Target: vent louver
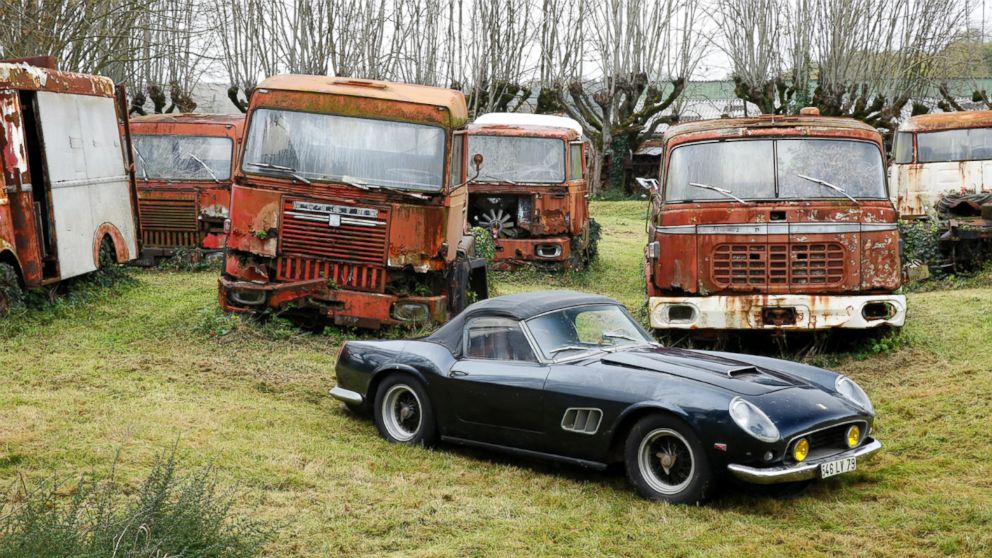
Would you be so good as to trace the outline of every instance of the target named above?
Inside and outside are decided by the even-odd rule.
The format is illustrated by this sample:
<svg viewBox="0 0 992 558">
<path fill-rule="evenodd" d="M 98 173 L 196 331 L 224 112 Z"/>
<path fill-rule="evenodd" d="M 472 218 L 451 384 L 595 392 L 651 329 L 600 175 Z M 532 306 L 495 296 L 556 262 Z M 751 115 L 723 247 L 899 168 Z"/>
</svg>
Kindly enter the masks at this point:
<svg viewBox="0 0 992 558">
<path fill-rule="evenodd" d="M 602 410 L 594 408 L 569 408 L 565 412 L 561 426 L 564 430 L 586 434 L 595 434 L 598 430 L 602 417 Z"/>
</svg>

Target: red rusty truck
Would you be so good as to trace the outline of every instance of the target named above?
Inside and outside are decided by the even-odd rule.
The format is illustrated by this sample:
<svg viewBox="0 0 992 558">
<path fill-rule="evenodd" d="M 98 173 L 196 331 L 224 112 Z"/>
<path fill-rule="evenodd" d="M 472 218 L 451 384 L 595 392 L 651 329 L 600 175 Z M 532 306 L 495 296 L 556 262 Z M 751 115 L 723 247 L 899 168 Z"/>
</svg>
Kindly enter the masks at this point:
<svg viewBox="0 0 992 558">
<path fill-rule="evenodd" d="M 469 185 L 469 224 L 489 230 L 495 241 L 494 267 L 513 270 L 526 262 L 550 267 L 577 269 L 584 267 L 594 255 L 598 226 L 589 218 L 585 156 L 588 144 L 577 121 L 557 116 L 511 113 L 490 113 L 479 117 L 468 129 L 468 153 L 484 155 L 485 167 Z"/>
<path fill-rule="evenodd" d="M 476 297 L 486 297 L 485 261 L 474 257 L 474 237 L 466 234 L 467 162 L 464 127 L 468 118 L 464 97 L 457 91 L 426 86 L 322 76 L 281 75 L 266 79 L 253 92 L 247 115 L 247 130 L 234 180 L 225 267 L 219 282 L 219 302 L 227 311 L 257 314 L 279 312 L 305 325 L 320 327 L 325 322 L 365 328 L 444 321 Z"/>
<path fill-rule="evenodd" d="M 7 313 L 12 295 L 23 289 L 38 288 L 91 272 L 108 263 L 131 261 L 138 253 L 138 227 L 123 89 L 115 90 L 113 82 L 105 77 L 58 71 L 50 57 L 20 62 L 0 62 L 0 160 L 0 313 Z"/>
<path fill-rule="evenodd" d="M 179 250 L 208 253 L 223 251 L 225 241 L 224 222 L 229 216 L 230 187 L 235 165 L 235 155 L 240 144 L 244 126 L 244 115 L 178 114 L 156 114 L 131 118 L 130 123 L 134 155 L 140 217 L 143 262 L 150 265 L 158 259 L 171 257 Z"/>
<path fill-rule="evenodd" d="M 894 293 L 902 285 L 897 214 L 887 191 L 883 139 L 875 129 L 849 118 L 821 117 L 815 109 L 804 109 L 800 115 L 711 120 L 675 125 L 665 133 L 660 176 L 649 216 L 649 242 L 645 251 L 650 324 L 661 330 L 808 330 L 902 326 L 905 319 L 906 299 Z"/>
</svg>

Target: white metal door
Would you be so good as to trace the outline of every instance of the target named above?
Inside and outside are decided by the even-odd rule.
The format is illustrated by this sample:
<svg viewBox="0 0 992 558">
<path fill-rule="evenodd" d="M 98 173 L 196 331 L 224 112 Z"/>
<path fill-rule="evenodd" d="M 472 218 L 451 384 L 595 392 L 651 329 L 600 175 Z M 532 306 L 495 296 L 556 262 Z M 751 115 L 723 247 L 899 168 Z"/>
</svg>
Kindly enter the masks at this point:
<svg viewBox="0 0 992 558">
<path fill-rule="evenodd" d="M 51 187 L 52 208 L 61 278 L 73 277 L 96 269 L 93 250 L 98 228 L 105 223 L 113 224 L 122 234 L 130 258 L 136 257 L 137 249 L 129 184 L 117 120 L 115 100 L 107 97 L 62 94 L 50 92 L 38 92 L 37 97 L 47 171 Z"/>
</svg>

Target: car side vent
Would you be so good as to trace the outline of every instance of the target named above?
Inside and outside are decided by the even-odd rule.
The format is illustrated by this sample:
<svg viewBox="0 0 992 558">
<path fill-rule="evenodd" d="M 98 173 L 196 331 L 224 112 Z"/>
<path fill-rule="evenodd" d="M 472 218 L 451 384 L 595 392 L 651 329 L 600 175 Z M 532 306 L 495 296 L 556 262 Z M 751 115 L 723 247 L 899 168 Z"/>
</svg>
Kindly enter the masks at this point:
<svg viewBox="0 0 992 558">
<path fill-rule="evenodd" d="M 595 408 L 570 408 L 565 411 L 561 426 L 563 430 L 586 434 L 594 434 L 598 431 L 602 418 L 602 410 Z"/>
</svg>

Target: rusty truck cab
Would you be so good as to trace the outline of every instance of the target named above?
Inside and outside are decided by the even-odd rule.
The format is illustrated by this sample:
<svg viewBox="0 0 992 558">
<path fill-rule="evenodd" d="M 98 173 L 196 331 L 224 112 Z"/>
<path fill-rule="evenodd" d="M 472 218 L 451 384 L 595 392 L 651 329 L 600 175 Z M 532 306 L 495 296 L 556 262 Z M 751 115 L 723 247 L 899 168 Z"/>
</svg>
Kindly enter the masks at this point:
<svg viewBox="0 0 992 558">
<path fill-rule="evenodd" d="M 494 266 L 513 269 L 523 263 L 536 263 L 579 268 L 587 263 L 595 249 L 588 209 L 585 155 L 588 143 L 579 124 L 573 119 L 555 116 L 511 113 L 491 113 L 479 117 L 468 129 L 468 154 L 483 154 L 485 164 L 480 173 L 469 184 L 469 224 L 490 230 L 496 243 Z"/>
<path fill-rule="evenodd" d="M 130 120 L 141 225 L 142 259 L 150 264 L 159 258 L 172 256 L 177 249 L 202 250 L 210 253 L 223 250 L 226 235 L 223 229 L 224 221 L 229 217 L 230 189 L 237 151 L 244 129 L 244 115 L 174 114 L 157 114 L 135 117 Z"/>
<path fill-rule="evenodd" d="M 10 289 L 37 288 L 90 272 L 109 261 L 124 262 L 136 257 L 138 249 L 134 185 L 128 143 L 128 132 L 123 89 L 116 89 L 111 79 L 92 75 L 58 71 L 52 58 L 43 57 L 16 62 L 0 62 L 0 213 L 0 314 L 7 308 Z"/>
<path fill-rule="evenodd" d="M 465 208 L 467 200 L 465 142 L 466 106 L 462 93 L 434 87 L 320 76 L 281 75 L 264 80 L 253 93 L 247 116 L 246 134 L 233 186 L 225 268 L 219 283 L 220 304 L 228 311 L 249 313 L 282 312 L 302 320 L 321 319 L 340 325 L 376 328 L 382 325 L 442 322 L 476 296 L 485 297 L 485 261 L 473 258 L 472 236 L 466 234 Z"/>
<path fill-rule="evenodd" d="M 894 199 L 902 218 L 926 217 L 943 195 L 950 193 L 960 195 L 992 194 L 992 111 L 971 111 L 933 114 L 911 117 L 901 124 L 895 136 L 890 177 Z"/>
<path fill-rule="evenodd" d="M 649 218 L 649 242 L 646 248 L 646 272 L 651 326 L 660 329 L 739 330 L 805 330 L 901 326 L 905 320 L 906 297 L 892 294 L 902 284 L 896 212 L 886 189 L 883 142 L 879 132 L 852 119 L 823 117 L 806 109 L 803 115 L 701 121 L 673 126 L 665 134 L 660 181 Z"/>
</svg>

